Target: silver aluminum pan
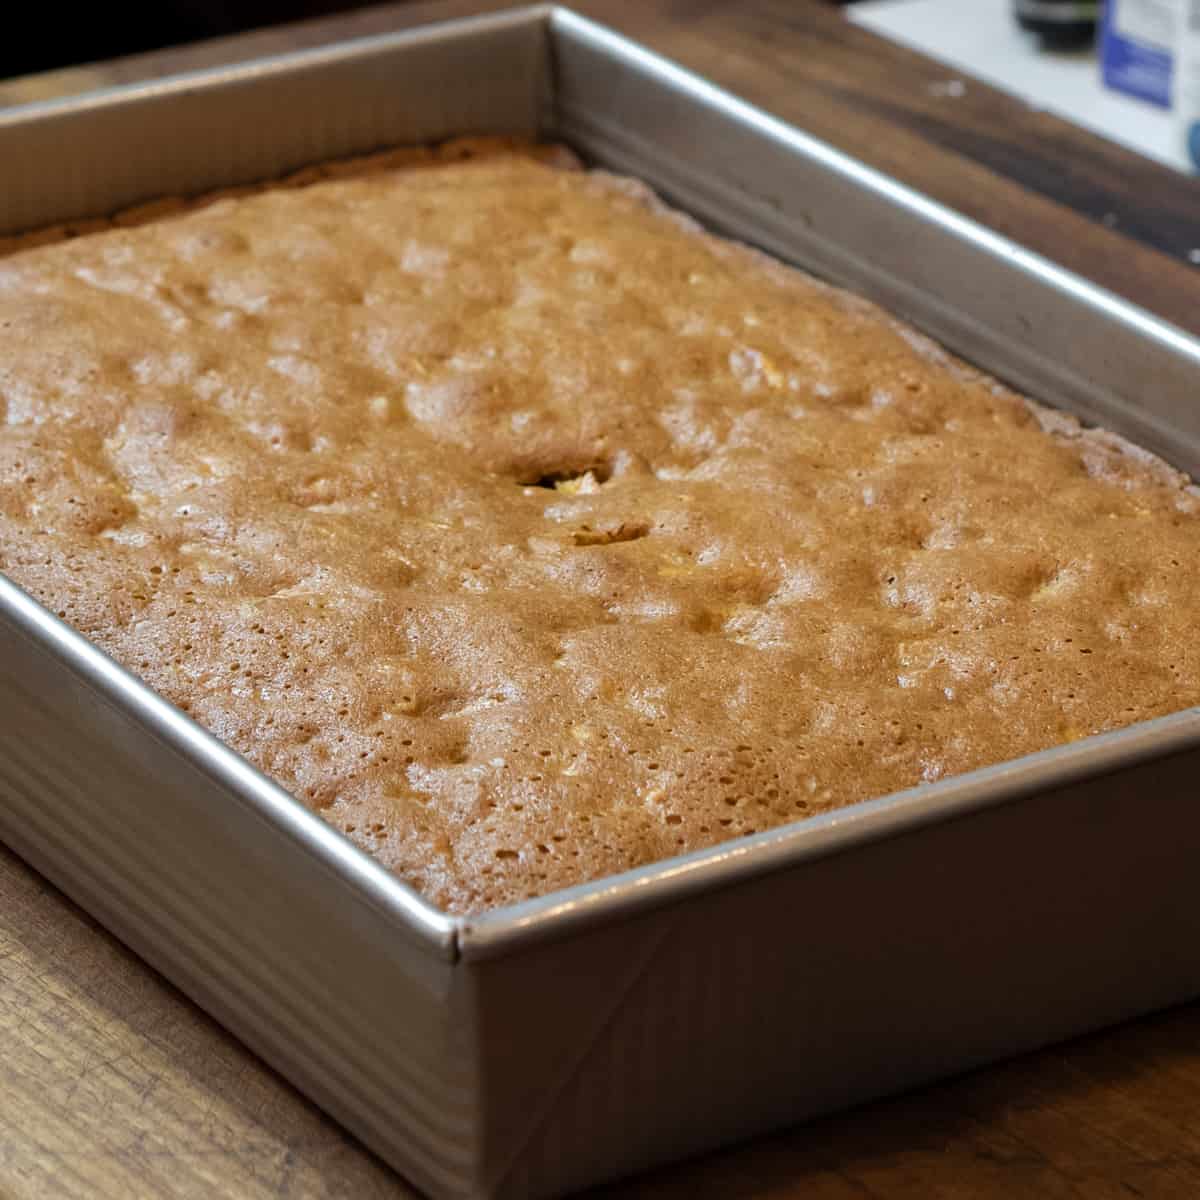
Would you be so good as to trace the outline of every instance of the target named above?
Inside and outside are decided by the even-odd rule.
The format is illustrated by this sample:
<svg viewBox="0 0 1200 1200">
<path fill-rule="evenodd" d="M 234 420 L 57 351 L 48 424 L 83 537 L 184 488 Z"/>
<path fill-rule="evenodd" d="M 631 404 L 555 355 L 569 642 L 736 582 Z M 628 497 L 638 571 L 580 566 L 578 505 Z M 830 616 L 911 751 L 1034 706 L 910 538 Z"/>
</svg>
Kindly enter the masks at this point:
<svg viewBox="0 0 1200 1200">
<path fill-rule="evenodd" d="M 1200 750 L 1200 715 L 1179 714 L 463 921 L 440 913 L 1 577 L 0 584 L 0 835 L 405 1174 L 436 1195 L 546 1195 L 884 1092 L 1200 992 L 1200 819 L 1189 799 Z M 1191 403 L 1200 355 L 1196 340 L 563 9 L 532 8 L 0 113 L 0 232 L 105 212 L 149 198 L 263 179 L 311 161 L 464 132 L 560 136 L 603 165 L 638 175 L 710 224 L 870 295 L 966 357 L 1040 398 L 1116 428 L 1193 472 L 1200 470 L 1200 414 Z"/>
</svg>

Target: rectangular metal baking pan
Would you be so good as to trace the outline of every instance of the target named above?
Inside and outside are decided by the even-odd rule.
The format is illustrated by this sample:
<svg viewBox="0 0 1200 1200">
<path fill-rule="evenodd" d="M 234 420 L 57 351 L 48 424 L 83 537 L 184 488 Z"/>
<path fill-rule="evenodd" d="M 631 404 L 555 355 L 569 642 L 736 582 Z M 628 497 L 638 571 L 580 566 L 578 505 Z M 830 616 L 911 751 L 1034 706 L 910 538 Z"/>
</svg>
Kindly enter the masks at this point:
<svg viewBox="0 0 1200 1200">
<path fill-rule="evenodd" d="M 440 913 L 0 576 L 0 836 L 420 1187 L 437 1196 L 537 1197 L 561 1192 L 953 1072 L 1200 993 L 1200 808 L 1192 799 L 1200 755 L 1200 713 L 1189 711 L 467 920 Z M 113 210 L 149 198 L 266 178 L 311 161 L 463 133 L 507 132 L 564 139 L 597 162 L 641 177 L 708 223 L 870 295 L 966 357 L 1039 398 L 1126 433 L 1194 474 L 1200 471 L 1200 343 L 568 11 L 533 8 L 0 113 L 0 233 Z"/>
</svg>

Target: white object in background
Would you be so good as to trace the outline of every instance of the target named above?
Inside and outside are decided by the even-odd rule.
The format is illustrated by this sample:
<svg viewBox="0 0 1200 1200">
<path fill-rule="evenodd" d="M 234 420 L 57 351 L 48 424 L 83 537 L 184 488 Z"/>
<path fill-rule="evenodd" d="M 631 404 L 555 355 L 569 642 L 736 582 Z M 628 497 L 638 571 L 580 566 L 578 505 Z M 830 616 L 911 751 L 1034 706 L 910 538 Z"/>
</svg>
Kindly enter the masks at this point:
<svg viewBox="0 0 1200 1200">
<path fill-rule="evenodd" d="M 908 46 L 1019 97 L 1036 108 L 1042 108 L 1178 170 L 1190 171 L 1190 162 L 1171 113 L 1102 87 L 1095 52 L 1054 53 L 1039 49 L 1037 39 L 1020 31 L 1013 19 L 1010 0 L 868 0 L 847 10 L 850 19 L 881 35 Z M 971 82 L 955 77 L 938 85 L 935 93 L 950 103 L 965 93 Z"/>
<path fill-rule="evenodd" d="M 1115 30 L 1123 37 L 1169 48 L 1174 41 L 1175 7 L 1173 0 L 1108 0 L 1108 17 Z"/>
</svg>

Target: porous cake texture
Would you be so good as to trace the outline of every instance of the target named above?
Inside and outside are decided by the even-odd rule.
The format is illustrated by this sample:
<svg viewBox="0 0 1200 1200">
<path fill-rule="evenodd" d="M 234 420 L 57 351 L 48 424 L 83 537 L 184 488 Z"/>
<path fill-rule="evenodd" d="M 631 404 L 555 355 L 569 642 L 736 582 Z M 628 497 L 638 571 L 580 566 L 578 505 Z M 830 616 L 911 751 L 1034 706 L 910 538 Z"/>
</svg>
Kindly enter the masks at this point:
<svg viewBox="0 0 1200 1200">
<path fill-rule="evenodd" d="M 953 359 L 867 303 L 699 229 L 629 180 L 568 167 L 565 155 L 520 145 L 467 143 L 323 171 L 156 220 L 15 245 L 0 262 L 0 570 L 441 907 L 476 912 L 1189 706 L 1200 700 L 1200 501 L 1183 476 L 1124 441 L 1041 409 Z"/>
</svg>

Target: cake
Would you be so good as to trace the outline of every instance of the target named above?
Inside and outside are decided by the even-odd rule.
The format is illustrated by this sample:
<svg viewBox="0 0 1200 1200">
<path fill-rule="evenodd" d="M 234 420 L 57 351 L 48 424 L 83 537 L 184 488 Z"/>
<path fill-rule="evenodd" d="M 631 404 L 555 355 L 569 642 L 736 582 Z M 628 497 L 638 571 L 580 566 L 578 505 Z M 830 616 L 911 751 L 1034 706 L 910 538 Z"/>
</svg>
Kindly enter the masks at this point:
<svg viewBox="0 0 1200 1200">
<path fill-rule="evenodd" d="M 1200 498 L 1184 476 L 1128 442 L 1038 406 L 961 363 L 868 303 L 700 229 L 636 182 L 578 168 L 553 148 L 470 142 L 308 172 L 282 185 L 12 241 L 0 263 L 0 570 L 447 912 L 474 913 L 1185 708 L 1200 701 Z"/>
</svg>

